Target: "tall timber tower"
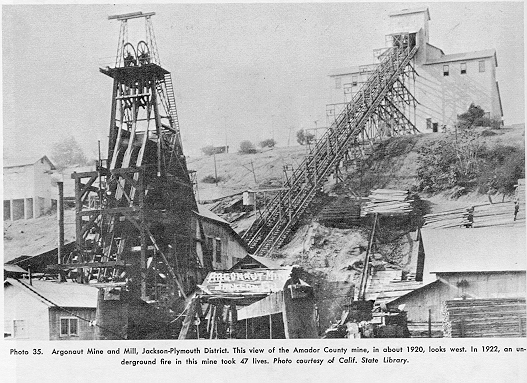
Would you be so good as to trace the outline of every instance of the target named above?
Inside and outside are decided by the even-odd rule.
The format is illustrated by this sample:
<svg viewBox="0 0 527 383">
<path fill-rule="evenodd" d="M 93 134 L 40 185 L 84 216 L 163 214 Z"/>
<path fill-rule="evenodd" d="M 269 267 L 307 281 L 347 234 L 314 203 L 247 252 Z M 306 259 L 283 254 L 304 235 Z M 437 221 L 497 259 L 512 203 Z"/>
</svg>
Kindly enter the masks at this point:
<svg viewBox="0 0 527 383">
<path fill-rule="evenodd" d="M 132 295 L 147 301 L 169 306 L 192 291 L 205 272 L 196 251 L 196 221 L 193 213 L 197 207 L 182 145 L 171 74 L 161 66 L 151 20 L 154 13 L 139 12 L 108 17 L 121 23 L 115 66 L 100 68 L 101 72 L 113 79 L 107 160 L 100 160 L 96 172 L 74 173 L 76 198 L 76 250 L 64 259 L 59 267 L 70 272 L 79 282 L 111 286 L 121 285 Z M 138 41 L 128 41 L 128 26 L 132 19 L 136 22 L 144 21 L 145 38 Z"/>
</svg>

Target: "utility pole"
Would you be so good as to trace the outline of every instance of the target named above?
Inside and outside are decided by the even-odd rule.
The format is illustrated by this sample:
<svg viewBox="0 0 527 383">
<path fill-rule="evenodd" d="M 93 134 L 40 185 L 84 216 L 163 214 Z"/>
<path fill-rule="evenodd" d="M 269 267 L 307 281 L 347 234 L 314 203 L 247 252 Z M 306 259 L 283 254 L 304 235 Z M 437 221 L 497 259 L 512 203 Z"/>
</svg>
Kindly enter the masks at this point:
<svg viewBox="0 0 527 383">
<path fill-rule="evenodd" d="M 216 187 L 218 184 L 217 167 L 216 160 L 216 154 L 214 151 L 213 155 L 214 161 L 215 180 Z"/>
<path fill-rule="evenodd" d="M 225 138 L 225 150 L 227 154 L 228 152 L 228 140 L 227 125 L 226 120 L 227 122 L 227 116 L 223 116 L 224 120 L 224 124 Z"/>
<path fill-rule="evenodd" d="M 57 215 L 58 219 L 58 236 L 57 259 L 57 263 L 58 265 L 62 264 L 63 255 L 64 249 L 64 203 L 63 182 L 62 178 L 57 181 L 58 193 Z M 63 276 L 62 274 L 62 270 L 59 270 L 59 282 L 64 282 Z"/>
</svg>

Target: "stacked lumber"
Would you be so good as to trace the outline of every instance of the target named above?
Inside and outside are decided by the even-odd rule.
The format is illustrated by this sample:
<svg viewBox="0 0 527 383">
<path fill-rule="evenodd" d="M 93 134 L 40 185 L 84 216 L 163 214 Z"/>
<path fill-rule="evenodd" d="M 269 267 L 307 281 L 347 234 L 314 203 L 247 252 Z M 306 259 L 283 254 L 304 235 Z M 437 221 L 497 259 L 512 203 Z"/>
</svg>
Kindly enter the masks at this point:
<svg viewBox="0 0 527 383">
<path fill-rule="evenodd" d="M 323 208 L 319 215 L 319 220 L 322 224 L 327 225 L 352 224 L 359 222 L 361 209 L 360 204 L 360 200 L 358 200 L 347 198 L 340 198 L 329 204 Z"/>
<path fill-rule="evenodd" d="M 413 209 L 412 202 L 413 204 L 409 191 L 402 190 L 382 189 L 377 189 L 372 191 L 368 198 L 369 200 L 363 208 L 362 213 L 363 216 L 376 213 L 386 215 L 401 215 L 410 213 Z"/>
<path fill-rule="evenodd" d="M 460 227 L 464 226 L 467 227 L 471 226 L 472 222 L 472 208 L 461 208 L 430 214 L 424 215 L 424 221 L 423 228 L 445 228 Z"/>
<path fill-rule="evenodd" d="M 515 202 L 504 202 L 502 203 L 498 203 L 482 205 L 475 206 L 474 211 L 474 227 L 481 227 L 503 225 L 508 224 L 512 224 L 514 221 L 514 210 Z"/>
<path fill-rule="evenodd" d="M 526 337 L 526 302 L 525 298 L 496 298 L 494 299 L 478 299 L 456 300 L 446 301 L 443 310 L 443 327 L 444 337 Z"/>
</svg>

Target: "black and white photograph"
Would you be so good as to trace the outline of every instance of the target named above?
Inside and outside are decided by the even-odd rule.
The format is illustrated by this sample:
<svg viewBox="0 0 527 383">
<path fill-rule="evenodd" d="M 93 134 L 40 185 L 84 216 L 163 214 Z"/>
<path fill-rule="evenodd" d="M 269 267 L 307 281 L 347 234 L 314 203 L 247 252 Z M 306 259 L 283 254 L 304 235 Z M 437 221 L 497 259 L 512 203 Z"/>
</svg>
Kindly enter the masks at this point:
<svg viewBox="0 0 527 383">
<path fill-rule="evenodd" d="M 2 362 L 16 373 L 12 381 L 35 381 L 40 375 L 26 367 L 48 361 L 66 367 L 50 372 L 49 381 L 75 373 L 77 367 L 108 358 L 91 373 L 82 371 L 80 381 L 94 381 L 106 363 L 114 380 L 171 374 L 179 367 L 193 371 L 186 381 L 199 381 L 199 371 L 218 371 L 218 381 L 229 381 L 230 367 L 249 375 L 245 381 L 262 381 L 248 371 L 267 371 L 306 382 L 341 381 L 349 367 L 396 382 L 458 381 L 433 362 L 444 356 L 452 366 L 467 366 L 464 381 L 524 381 L 527 370 L 517 364 L 526 351 L 526 272 L 524 2 L 506 2 L 398 2 L 78 4 L 2 4 L 2 19 L 4 336 Z M 426 366 L 433 366 L 434 378 L 426 379 Z M 485 375 L 495 362 L 494 375 Z"/>
</svg>

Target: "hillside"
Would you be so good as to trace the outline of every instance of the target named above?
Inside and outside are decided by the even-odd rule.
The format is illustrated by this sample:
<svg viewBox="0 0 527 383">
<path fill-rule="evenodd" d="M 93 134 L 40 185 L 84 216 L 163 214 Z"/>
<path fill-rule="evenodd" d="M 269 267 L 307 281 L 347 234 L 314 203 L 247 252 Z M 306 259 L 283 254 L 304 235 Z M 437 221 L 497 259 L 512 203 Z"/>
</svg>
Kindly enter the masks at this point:
<svg viewBox="0 0 527 383">
<path fill-rule="evenodd" d="M 364 197 L 377 188 L 388 189 L 415 190 L 417 185 L 418 159 L 420 149 L 431 146 L 445 138 L 445 133 L 428 133 L 419 135 L 391 138 L 376 145 L 376 150 L 363 162 L 362 169 L 352 168 L 345 176 L 345 181 L 331 188 L 329 193 L 319 196 L 305 215 L 287 244 L 271 255 L 286 265 L 301 265 L 308 273 L 305 278 L 315 287 L 322 329 L 327 328 L 331 321 L 339 317 L 345 304 L 359 282 L 359 276 L 371 228 L 372 221 L 364 219 L 361 224 L 344 227 L 326 227 L 318 221 L 320 211 L 329 202 L 346 196 L 357 195 Z M 415 233 L 422 214 L 437 212 L 489 203 L 489 196 L 473 190 L 458 196 L 456 187 L 436 193 L 416 193 L 420 198 L 418 214 L 405 219 L 381 218 L 373 255 L 374 270 L 399 270 L 403 276 L 411 276 L 416 270 L 418 248 Z M 200 183 L 200 190 L 229 191 L 223 195 L 236 193 L 256 186 L 251 172 L 242 166 L 252 162 L 257 174 L 258 185 L 268 185 L 279 186 L 282 161 L 286 158 L 298 163 L 302 160 L 303 147 L 273 149 L 253 155 L 241 155 L 233 154 L 217 156 L 218 175 L 225 178 L 217 187 Z M 524 152 L 524 124 L 491 131 L 483 128 L 476 128 L 477 141 L 490 149 L 500 146 L 513 146 Z M 198 170 L 198 180 L 214 171 L 213 159 L 206 157 L 189 161 L 190 167 Z M 255 215 L 250 215 L 231 223 L 240 232 L 248 228 Z M 494 193 L 490 196 L 495 202 L 510 201 L 513 196 Z M 220 167 L 220 163 L 228 166 Z M 216 211 L 221 214 L 221 208 Z"/>
</svg>

